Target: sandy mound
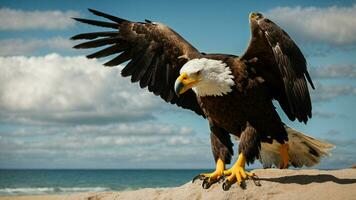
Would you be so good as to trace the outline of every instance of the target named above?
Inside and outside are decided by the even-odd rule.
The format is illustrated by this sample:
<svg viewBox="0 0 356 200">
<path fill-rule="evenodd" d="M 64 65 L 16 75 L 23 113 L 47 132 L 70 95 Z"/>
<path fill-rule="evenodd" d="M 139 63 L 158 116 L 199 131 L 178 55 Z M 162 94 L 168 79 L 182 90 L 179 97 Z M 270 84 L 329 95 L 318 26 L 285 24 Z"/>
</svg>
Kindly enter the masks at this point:
<svg viewBox="0 0 356 200">
<path fill-rule="evenodd" d="M 185 200 L 202 199 L 206 200 L 227 199 L 286 199 L 290 200 L 295 199 L 343 199 L 356 199 L 356 169 L 332 170 L 333 171 L 318 170 L 297 170 L 261 169 L 253 171 L 260 177 L 262 186 L 258 187 L 251 181 L 247 181 L 247 188 L 243 190 L 235 185 L 231 187 L 229 191 L 223 191 L 221 185 L 223 184 L 216 184 L 206 190 L 202 189 L 200 180 L 194 183 L 188 183 L 182 186 L 174 188 L 143 189 L 134 191 L 116 192 L 87 193 L 72 195 L 65 198 L 68 200 L 119 200 L 123 199 L 146 200 L 161 200 L 170 199 Z"/>
</svg>

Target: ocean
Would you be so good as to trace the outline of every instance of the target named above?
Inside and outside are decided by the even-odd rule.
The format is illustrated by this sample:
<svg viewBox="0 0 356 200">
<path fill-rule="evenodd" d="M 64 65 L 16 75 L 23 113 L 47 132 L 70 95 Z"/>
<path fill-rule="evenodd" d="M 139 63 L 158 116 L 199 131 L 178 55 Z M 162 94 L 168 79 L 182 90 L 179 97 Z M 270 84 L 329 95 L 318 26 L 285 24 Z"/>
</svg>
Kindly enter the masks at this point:
<svg viewBox="0 0 356 200">
<path fill-rule="evenodd" d="M 164 170 L 159 169 L 155 170 L 0 170 L 0 196 L 17 195 L 29 195 L 52 194 L 67 194 L 91 191 L 97 192 L 102 191 L 116 191 L 133 190 L 143 188 L 172 187 L 181 185 L 191 181 L 194 176 L 200 173 L 211 171 L 206 169 L 202 170 L 195 169 L 193 170 Z"/>
</svg>

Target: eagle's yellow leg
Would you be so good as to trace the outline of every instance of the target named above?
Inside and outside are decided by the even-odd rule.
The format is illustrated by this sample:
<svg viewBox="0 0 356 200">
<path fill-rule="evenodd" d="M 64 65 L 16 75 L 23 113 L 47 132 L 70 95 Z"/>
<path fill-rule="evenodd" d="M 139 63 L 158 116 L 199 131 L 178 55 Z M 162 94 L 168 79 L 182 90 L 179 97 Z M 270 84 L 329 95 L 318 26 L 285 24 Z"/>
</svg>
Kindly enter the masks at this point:
<svg viewBox="0 0 356 200">
<path fill-rule="evenodd" d="M 220 159 L 218 159 L 216 164 L 216 168 L 214 172 L 210 173 L 203 173 L 202 175 L 206 177 L 209 177 L 211 179 L 220 179 L 218 178 L 222 177 L 223 173 L 225 169 L 225 165 L 223 161 Z"/>
<path fill-rule="evenodd" d="M 240 152 L 238 159 L 234 165 L 229 169 L 224 171 L 224 175 L 227 176 L 228 176 L 225 181 L 223 185 L 223 189 L 226 190 L 228 190 L 233 183 L 237 182 L 237 183 L 240 187 L 242 183 L 245 179 L 250 178 L 254 178 L 256 175 L 253 173 L 245 171 L 245 165 L 246 159 L 242 152 L 241 154 Z"/>
<path fill-rule="evenodd" d="M 289 147 L 288 143 L 285 143 L 281 145 L 280 149 L 281 161 L 280 165 L 280 169 L 284 169 L 288 168 L 289 161 L 289 157 L 288 152 Z"/>
<path fill-rule="evenodd" d="M 193 183 L 196 179 L 204 180 L 203 183 L 203 188 L 207 189 L 208 188 L 213 184 L 217 182 L 222 178 L 223 178 L 225 167 L 225 163 L 220 159 L 218 159 L 216 163 L 216 168 L 214 172 L 210 173 L 204 173 L 200 174 L 193 179 Z"/>
</svg>

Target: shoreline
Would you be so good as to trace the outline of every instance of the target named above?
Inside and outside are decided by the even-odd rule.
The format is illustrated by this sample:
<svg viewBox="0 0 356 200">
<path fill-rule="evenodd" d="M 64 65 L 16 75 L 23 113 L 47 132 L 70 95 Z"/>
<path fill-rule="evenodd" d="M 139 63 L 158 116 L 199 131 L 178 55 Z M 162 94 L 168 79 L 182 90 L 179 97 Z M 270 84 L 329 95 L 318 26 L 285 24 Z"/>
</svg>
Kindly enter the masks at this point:
<svg viewBox="0 0 356 200">
<path fill-rule="evenodd" d="M 291 200 L 296 199 L 350 199 L 356 196 L 356 169 L 351 169 L 329 170 L 303 169 L 299 170 L 262 169 L 252 170 L 259 176 L 262 186 L 255 186 L 251 180 L 246 181 L 246 189 L 243 190 L 235 184 L 231 187 L 229 191 L 223 191 L 221 187 L 222 183 L 218 183 L 205 190 L 201 186 L 201 180 L 194 183 L 190 182 L 178 187 L 166 188 L 148 188 L 130 191 L 94 192 L 89 192 L 61 195 L 37 195 L 15 196 L 0 196 L 0 200 L 79 200 L 97 200 L 101 199 L 110 200 L 133 199 L 137 200 L 142 199 L 148 200 L 152 199 L 194 199 L 198 200 L 203 199 L 237 199 L 241 198 L 248 199 L 287 199 Z"/>
</svg>

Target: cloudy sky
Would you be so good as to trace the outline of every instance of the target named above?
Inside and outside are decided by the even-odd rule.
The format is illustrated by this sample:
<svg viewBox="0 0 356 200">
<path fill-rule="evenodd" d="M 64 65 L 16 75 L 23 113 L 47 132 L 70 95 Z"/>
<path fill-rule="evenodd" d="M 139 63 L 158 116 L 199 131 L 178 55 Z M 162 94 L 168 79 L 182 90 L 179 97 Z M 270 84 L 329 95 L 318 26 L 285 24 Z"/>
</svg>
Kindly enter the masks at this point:
<svg viewBox="0 0 356 200">
<path fill-rule="evenodd" d="M 167 104 L 162 100 L 133 84 L 128 79 L 120 77 L 121 66 L 106 69 L 100 65 L 106 60 L 89 60 L 84 57 L 87 51 L 75 51 L 70 48 L 75 44 L 68 39 L 75 34 L 99 29 L 73 22 L 70 17 L 91 17 L 86 8 L 93 8 L 136 21 L 147 19 L 164 23 L 177 31 L 197 48 L 205 52 L 218 52 L 240 55 L 246 48 L 250 35 L 248 15 L 252 10 L 261 12 L 284 28 L 298 44 L 306 56 L 311 74 L 317 89 L 311 92 L 313 103 L 313 117 L 307 125 L 288 121 L 283 112 L 279 112 L 285 122 L 297 129 L 315 137 L 337 144 L 332 156 L 323 160 L 319 168 L 337 168 L 348 167 L 356 162 L 356 104 L 356 4 L 351 1 L 273 1 L 269 4 L 260 4 L 256 1 L 228 1 L 224 3 L 216 1 L 178 1 L 174 3 L 170 1 L 77 1 L 12 1 L 1 0 L 0 8 L 0 168 L 210 168 L 214 166 L 210 145 L 208 125 L 206 121 L 189 111 L 182 110 Z M 251 167 L 260 167 L 258 163 Z"/>
</svg>

